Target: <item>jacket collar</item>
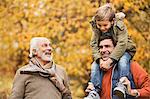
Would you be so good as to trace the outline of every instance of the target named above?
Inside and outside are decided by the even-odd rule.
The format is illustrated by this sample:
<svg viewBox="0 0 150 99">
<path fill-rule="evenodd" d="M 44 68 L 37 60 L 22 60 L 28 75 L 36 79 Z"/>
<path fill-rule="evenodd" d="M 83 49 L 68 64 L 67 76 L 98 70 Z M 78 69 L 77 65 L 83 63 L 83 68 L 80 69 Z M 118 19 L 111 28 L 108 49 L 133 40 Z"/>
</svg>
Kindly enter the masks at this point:
<svg viewBox="0 0 150 99">
<path fill-rule="evenodd" d="M 49 69 L 46 69 L 42 68 L 41 64 L 39 62 L 36 58 L 31 58 L 29 62 L 29 66 L 28 67 L 21 70 L 20 73 L 23 74 L 37 74 L 37 73 L 41 75 L 41 76 L 48 77 L 46 76 L 51 76 L 55 75 L 56 67 L 57 66 L 53 63 L 55 62 L 52 62 L 45 65 L 51 65 Z"/>
</svg>

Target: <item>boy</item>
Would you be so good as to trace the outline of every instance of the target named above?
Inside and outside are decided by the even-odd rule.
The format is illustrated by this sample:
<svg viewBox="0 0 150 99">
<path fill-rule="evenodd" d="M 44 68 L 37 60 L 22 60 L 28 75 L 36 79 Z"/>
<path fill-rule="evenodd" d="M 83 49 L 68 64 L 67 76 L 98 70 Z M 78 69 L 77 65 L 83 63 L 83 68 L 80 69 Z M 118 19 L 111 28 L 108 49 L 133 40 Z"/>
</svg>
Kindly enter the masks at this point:
<svg viewBox="0 0 150 99">
<path fill-rule="evenodd" d="M 119 74 L 120 79 L 122 77 L 128 77 L 128 76 L 130 69 L 130 61 L 134 55 L 136 51 L 136 49 L 135 45 L 132 41 L 128 36 L 127 30 L 125 25 L 124 24 L 122 19 L 126 16 L 123 13 L 119 13 L 115 14 L 115 12 L 113 9 L 111 4 L 109 3 L 105 5 L 100 7 L 97 11 L 91 22 L 93 33 L 93 34 L 90 45 L 91 45 L 94 59 L 95 60 L 92 65 L 91 76 L 91 77 L 88 88 L 90 86 L 94 86 L 94 89 L 91 91 L 87 90 L 89 89 L 87 88 L 86 92 L 89 92 L 89 95 L 84 99 L 94 99 L 93 96 L 93 92 L 95 95 L 95 92 L 99 93 L 101 89 L 102 78 L 105 71 L 106 71 L 110 68 L 112 64 L 118 63 Z M 116 45 L 115 48 L 111 54 L 110 53 L 109 59 L 105 60 L 102 60 L 100 55 L 98 43 L 101 36 L 103 36 L 103 34 L 107 34 L 107 33 L 113 37 L 114 41 L 116 41 Z M 125 90 L 125 86 L 119 81 L 115 89 L 114 88 L 114 93 L 118 91 L 123 91 L 119 89 L 121 88 L 119 87 L 123 87 Z"/>
</svg>

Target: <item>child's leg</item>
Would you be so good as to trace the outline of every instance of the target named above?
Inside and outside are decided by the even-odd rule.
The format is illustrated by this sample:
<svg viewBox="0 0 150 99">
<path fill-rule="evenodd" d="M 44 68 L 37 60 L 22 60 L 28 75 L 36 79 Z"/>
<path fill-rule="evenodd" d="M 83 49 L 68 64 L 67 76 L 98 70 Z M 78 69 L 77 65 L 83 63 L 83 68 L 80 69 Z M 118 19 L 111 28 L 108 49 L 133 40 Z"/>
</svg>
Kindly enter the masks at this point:
<svg viewBox="0 0 150 99">
<path fill-rule="evenodd" d="M 99 92 L 101 87 L 102 82 L 103 72 L 100 68 L 99 63 L 98 65 L 95 61 L 92 63 L 91 72 L 91 79 L 90 80 L 94 85 L 96 91 Z"/>
<path fill-rule="evenodd" d="M 124 54 L 120 59 L 118 63 L 118 71 L 120 75 L 119 74 L 119 79 L 122 77 L 128 77 L 129 79 L 130 69 L 130 65 L 131 55 L 129 53 L 125 52 Z M 126 86 L 123 85 L 122 82 L 119 81 L 116 85 L 116 87 L 114 89 L 114 95 L 119 96 L 119 97 L 122 96 L 122 98 L 121 99 L 124 97 L 124 99 L 126 99 L 126 93 L 125 95 L 126 91 Z M 116 98 L 117 99 L 116 96 L 114 99 Z"/>
<path fill-rule="evenodd" d="M 124 54 L 120 59 L 118 63 L 118 69 L 120 74 L 120 78 L 123 77 L 128 77 L 129 75 L 130 69 L 130 65 L 131 55 L 127 52 L 124 53 Z"/>
</svg>

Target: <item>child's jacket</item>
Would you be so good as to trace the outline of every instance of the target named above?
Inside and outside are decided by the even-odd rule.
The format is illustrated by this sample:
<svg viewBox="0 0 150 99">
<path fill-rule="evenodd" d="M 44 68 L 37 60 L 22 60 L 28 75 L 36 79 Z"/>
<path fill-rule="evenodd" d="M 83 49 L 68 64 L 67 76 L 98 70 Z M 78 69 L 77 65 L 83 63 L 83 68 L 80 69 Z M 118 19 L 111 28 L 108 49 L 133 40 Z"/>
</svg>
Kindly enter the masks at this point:
<svg viewBox="0 0 150 99">
<path fill-rule="evenodd" d="M 110 55 L 110 58 L 115 59 L 117 61 L 119 60 L 126 50 L 127 53 L 128 51 L 129 53 L 132 57 L 133 57 L 136 51 L 136 49 L 135 45 L 131 39 L 128 35 L 127 29 L 122 19 L 123 19 L 125 15 L 122 13 L 117 14 L 119 13 L 117 13 L 116 17 L 115 15 L 115 20 L 112 31 L 109 32 L 113 32 L 112 35 L 114 39 L 117 43 L 113 51 Z M 100 58 L 101 58 L 99 48 L 99 43 L 98 45 L 100 37 L 102 34 L 102 32 L 97 28 L 95 19 L 94 16 L 91 22 L 90 21 L 92 28 L 93 32 L 90 44 L 92 48 L 92 52 L 93 54 L 94 60 L 96 60 Z"/>
</svg>

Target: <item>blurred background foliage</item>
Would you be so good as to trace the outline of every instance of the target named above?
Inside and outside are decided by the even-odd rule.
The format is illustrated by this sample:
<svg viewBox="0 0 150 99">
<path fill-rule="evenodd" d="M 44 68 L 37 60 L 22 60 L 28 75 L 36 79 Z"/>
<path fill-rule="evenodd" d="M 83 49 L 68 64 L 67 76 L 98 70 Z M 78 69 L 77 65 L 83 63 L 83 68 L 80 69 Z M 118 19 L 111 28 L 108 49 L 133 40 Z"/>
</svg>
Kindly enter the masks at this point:
<svg viewBox="0 0 150 99">
<path fill-rule="evenodd" d="M 70 82 L 73 98 L 74 99 L 81 99 L 85 95 L 84 90 L 89 79 L 90 70 L 92 61 L 91 49 L 89 45 L 91 37 L 92 31 L 89 23 L 92 17 L 95 13 L 100 4 L 104 4 L 109 1 L 115 6 L 117 12 L 123 11 L 126 15 L 126 19 L 124 21 L 128 28 L 129 34 L 136 43 L 137 47 L 137 52 L 134 58 L 134 60 L 138 61 L 143 68 L 150 74 L 150 12 L 150 0 L 0 0 L 0 62 L 0 99 L 6 99 L 9 95 L 11 91 L 13 77 L 17 69 L 24 65 L 28 63 L 29 47 L 29 42 L 31 38 L 37 36 L 41 36 L 48 37 L 51 41 L 53 45 L 54 51 L 53 50 L 55 63 L 62 65 L 66 70 L 70 78 Z"/>
</svg>

